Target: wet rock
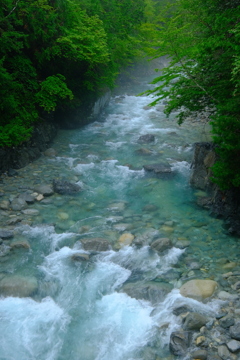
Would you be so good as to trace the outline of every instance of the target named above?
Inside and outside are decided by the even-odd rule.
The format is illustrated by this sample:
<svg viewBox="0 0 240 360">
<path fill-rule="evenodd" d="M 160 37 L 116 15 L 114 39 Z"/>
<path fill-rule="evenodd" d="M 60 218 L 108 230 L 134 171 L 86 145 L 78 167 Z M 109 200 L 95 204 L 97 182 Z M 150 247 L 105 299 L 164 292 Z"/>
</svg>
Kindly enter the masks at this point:
<svg viewBox="0 0 240 360">
<path fill-rule="evenodd" d="M 229 293 L 229 292 L 224 291 L 220 291 L 218 294 L 218 298 L 221 300 L 228 300 L 228 301 L 232 300 L 236 300 L 238 297 L 238 295 Z"/>
<path fill-rule="evenodd" d="M 195 351 L 191 354 L 193 359 L 204 360 L 206 360 L 208 355 L 207 351 L 205 350 L 200 350 L 200 349 Z"/>
<path fill-rule="evenodd" d="M 74 261 L 82 262 L 83 261 L 89 261 L 90 258 L 88 254 L 84 253 L 77 253 L 73 255 L 72 255 L 71 259 Z"/>
<path fill-rule="evenodd" d="M 187 330 L 200 330 L 201 327 L 205 325 L 208 320 L 205 316 L 199 314 L 194 312 L 190 313 L 189 313 L 184 320 L 184 329 Z"/>
<path fill-rule="evenodd" d="M 37 279 L 36 278 L 31 276 L 13 275 L 5 275 L 0 281 L 0 294 L 3 296 L 25 297 L 27 297 L 32 295 L 37 291 L 38 287 Z"/>
<path fill-rule="evenodd" d="M 226 329 L 229 328 L 229 327 L 234 325 L 235 321 L 232 315 L 227 315 L 223 317 L 219 320 L 219 322 L 220 326 Z"/>
<path fill-rule="evenodd" d="M 220 345 L 218 348 L 218 354 L 222 360 L 227 360 L 232 359 L 231 354 L 228 349 L 226 345 Z"/>
<path fill-rule="evenodd" d="M 119 238 L 118 241 L 121 245 L 122 246 L 131 245 L 131 243 L 132 243 L 134 239 L 134 235 L 130 233 L 126 233 L 122 234 Z"/>
<path fill-rule="evenodd" d="M 15 241 L 11 242 L 10 247 L 13 249 L 19 249 L 21 248 L 29 250 L 30 249 L 30 245 L 27 240 L 18 240 L 20 241 Z"/>
<path fill-rule="evenodd" d="M 191 280 L 184 284 L 180 289 L 180 291 L 181 295 L 187 297 L 192 298 L 196 300 L 201 301 L 213 295 L 213 294 L 217 287 L 217 282 L 216 282 L 212 280 L 204 280 L 194 279 L 196 280 Z"/>
<path fill-rule="evenodd" d="M 50 196 L 54 194 L 53 188 L 49 185 L 41 184 L 43 185 L 36 186 L 34 190 L 38 193 L 42 195 L 48 197 L 46 196 Z"/>
<path fill-rule="evenodd" d="M 11 250 L 10 246 L 3 244 L 1 244 L 0 247 L 0 257 L 3 257 L 9 254 Z"/>
<path fill-rule="evenodd" d="M 5 210 L 9 210 L 10 208 L 10 201 L 6 200 L 2 200 L 4 201 L 0 202 L 0 209 Z"/>
<path fill-rule="evenodd" d="M 204 336 L 198 336 L 195 341 L 196 346 L 202 346 L 206 341 L 206 337 Z"/>
<path fill-rule="evenodd" d="M 143 207 L 143 211 L 150 212 L 154 212 L 158 210 L 158 206 L 157 206 L 153 204 L 148 204 Z"/>
<path fill-rule="evenodd" d="M 15 170 L 11 168 L 9 168 L 7 173 L 9 177 L 13 177 L 18 175 L 18 172 Z"/>
<path fill-rule="evenodd" d="M 190 241 L 188 240 L 177 240 L 174 245 L 175 245 L 175 247 L 182 249 L 184 249 L 190 246 Z"/>
<path fill-rule="evenodd" d="M 148 245 L 155 239 L 160 236 L 160 232 L 157 230 L 153 228 L 144 232 L 143 234 L 137 235 L 135 239 L 134 240 L 134 244 L 138 246 Z"/>
<path fill-rule="evenodd" d="M 110 249 L 110 246 L 107 240 L 102 238 L 85 238 L 87 239 L 82 239 L 80 240 L 83 246 L 84 250 L 89 251 L 95 251 L 97 252 L 102 251 L 106 251 Z"/>
<path fill-rule="evenodd" d="M 170 341 L 169 348 L 171 352 L 172 353 L 176 356 L 181 356 L 185 355 L 187 351 L 190 344 L 191 339 L 191 335 L 190 332 L 186 331 L 175 331 L 177 332 L 173 332 L 170 337 Z"/>
<path fill-rule="evenodd" d="M 236 340 L 232 340 L 230 341 L 226 344 L 229 350 L 234 353 L 240 350 L 240 342 Z"/>
<path fill-rule="evenodd" d="M 121 202 L 117 203 L 113 203 L 108 206 L 108 209 L 114 211 L 123 211 L 125 210 L 125 206 L 126 206 L 124 202 Z"/>
<path fill-rule="evenodd" d="M 27 206 L 27 204 L 25 200 L 18 197 L 18 198 L 13 199 L 11 203 L 11 209 L 14 211 L 20 211 L 26 208 Z"/>
<path fill-rule="evenodd" d="M 54 192 L 55 192 L 62 195 L 73 194 L 80 192 L 82 190 L 80 186 L 74 183 L 64 180 L 55 180 L 54 178 L 53 183 L 53 188 Z"/>
<path fill-rule="evenodd" d="M 155 136 L 151 134 L 145 134 L 147 135 L 143 135 L 139 137 L 138 142 L 139 143 L 147 143 L 154 142 L 155 140 Z"/>
<path fill-rule="evenodd" d="M 69 219 L 69 215 L 67 213 L 63 212 L 59 212 L 57 215 L 60 220 L 65 220 Z"/>
<path fill-rule="evenodd" d="M 240 340 L 240 322 L 237 322 L 237 323 L 229 328 L 229 331 L 230 335 L 233 339 Z"/>
<path fill-rule="evenodd" d="M 13 232 L 8 230 L 0 229 L 0 238 L 4 240 L 6 240 L 12 238 L 13 238 L 14 234 Z"/>
<path fill-rule="evenodd" d="M 56 150 L 55 150 L 52 148 L 48 148 L 48 149 L 44 151 L 44 155 L 48 157 L 55 157 L 57 154 Z"/>
<path fill-rule="evenodd" d="M 173 309 L 173 314 L 177 316 L 178 316 L 184 313 L 191 312 L 192 312 L 192 310 L 189 306 L 185 305 L 181 305 L 183 306 L 180 306 L 176 308 Z"/>
<path fill-rule="evenodd" d="M 168 238 L 161 238 L 156 240 L 151 244 L 151 248 L 159 253 L 161 253 L 166 250 L 170 249 L 172 247 L 172 243 L 170 239 Z"/>
<path fill-rule="evenodd" d="M 150 301 L 153 305 L 155 305 L 164 300 L 167 294 L 172 290 L 173 286 L 169 284 L 165 283 L 151 282 L 143 283 L 145 284 L 141 283 L 135 282 L 137 283 L 128 283 L 123 286 L 121 291 L 125 292 L 126 293 L 131 297 L 137 299 L 142 299 Z"/>
<path fill-rule="evenodd" d="M 167 174 L 172 173 L 172 171 L 170 165 L 165 163 L 157 163 L 159 164 L 154 164 L 144 165 L 143 167 L 145 171 L 154 172 L 156 174 Z"/>
</svg>

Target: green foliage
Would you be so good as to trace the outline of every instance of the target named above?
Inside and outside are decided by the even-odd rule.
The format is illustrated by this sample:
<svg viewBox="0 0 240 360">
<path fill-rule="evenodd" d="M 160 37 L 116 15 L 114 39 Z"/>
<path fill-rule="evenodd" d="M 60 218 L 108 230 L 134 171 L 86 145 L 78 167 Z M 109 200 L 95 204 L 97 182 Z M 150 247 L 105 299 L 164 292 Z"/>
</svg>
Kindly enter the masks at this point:
<svg viewBox="0 0 240 360">
<path fill-rule="evenodd" d="M 6 146 L 17 145 L 29 137 L 32 125 L 45 111 L 49 112 L 61 108 L 67 108 L 80 103 L 89 92 L 98 92 L 105 86 L 112 86 L 120 67 L 128 63 L 137 53 L 139 46 L 139 42 L 137 38 L 139 25 L 144 18 L 144 0 L 24 0 L 0 0 L 0 79 L 1 83 L 0 94 L 1 127 L 0 146 Z"/>
<path fill-rule="evenodd" d="M 169 64 L 153 82 L 158 85 L 153 91 L 147 91 L 150 95 L 154 94 L 155 98 L 151 105 L 154 105 L 163 98 L 167 99 L 166 112 L 167 116 L 173 111 L 178 111 L 177 119 L 180 124 L 188 117 L 200 112 L 208 114 L 212 124 L 213 140 L 218 146 L 219 160 L 213 168 L 214 175 L 213 180 L 223 189 L 233 186 L 240 187 L 240 139 L 239 135 L 240 129 L 240 94 L 239 90 L 240 78 L 240 38 L 239 23 L 240 7 L 238 1 L 200 0 L 180 0 L 166 7 L 160 12 L 154 29 L 153 34 L 155 48 L 150 53 L 156 58 L 166 54 L 169 58 Z"/>
</svg>

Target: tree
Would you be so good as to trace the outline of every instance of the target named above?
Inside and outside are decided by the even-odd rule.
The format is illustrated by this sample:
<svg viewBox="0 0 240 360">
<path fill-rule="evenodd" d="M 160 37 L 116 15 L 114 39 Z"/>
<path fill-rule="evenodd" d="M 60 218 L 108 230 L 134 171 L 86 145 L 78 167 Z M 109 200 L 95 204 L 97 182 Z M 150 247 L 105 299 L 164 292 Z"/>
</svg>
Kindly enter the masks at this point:
<svg viewBox="0 0 240 360">
<path fill-rule="evenodd" d="M 239 82 L 239 57 L 240 53 L 239 36 L 239 24 L 240 10 L 239 1 L 199 0 L 179 0 L 169 7 L 165 7 L 158 18 L 158 44 L 155 44 L 154 57 L 169 55 L 169 66 L 163 70 L 162 74 L 154 80 L 154 84 L 159 84 L 154 90 L 147 93 L 158 96 L 152 103 L 152 106 L 165 97 L 168 101 L 165 111 L 168 116 L 172 111 L 179 111 L 177 116 L 179 125 L 188 117 L 201 112 L 209 115 L 211 121 L 214 141 L 217 145 L 217 151 L 219 155 L 219 160 L 213 167 L 213 180 L 223 189 L 233 186 L 240 186 L 240 116 L 239 107 L 240 103 Z"/>
</svg>

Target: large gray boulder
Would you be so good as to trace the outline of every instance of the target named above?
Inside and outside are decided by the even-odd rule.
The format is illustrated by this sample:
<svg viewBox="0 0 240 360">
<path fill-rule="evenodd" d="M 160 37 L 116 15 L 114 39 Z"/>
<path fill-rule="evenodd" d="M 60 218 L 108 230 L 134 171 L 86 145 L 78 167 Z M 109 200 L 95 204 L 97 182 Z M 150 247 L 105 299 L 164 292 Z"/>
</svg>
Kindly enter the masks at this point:
<svg viewBox="0 0 240 360">
<path fill-rule="evenodd" d="M 184 329 L 187 330 L 200 330 L 200 328 L 206 324 L 208 320 L 206 317 L 200 314 L 193 312 L 192 312 L 188 314 L 184 320 Z"/>
<path fill-rule="evenodd" d="M 155 136 L 151 134 L 145 134 L 147 135 L 143 135 L 139 137 L 138 142 L 139 143 L 147 143 L 154 142 L 155 140 Z"/>
</svg>

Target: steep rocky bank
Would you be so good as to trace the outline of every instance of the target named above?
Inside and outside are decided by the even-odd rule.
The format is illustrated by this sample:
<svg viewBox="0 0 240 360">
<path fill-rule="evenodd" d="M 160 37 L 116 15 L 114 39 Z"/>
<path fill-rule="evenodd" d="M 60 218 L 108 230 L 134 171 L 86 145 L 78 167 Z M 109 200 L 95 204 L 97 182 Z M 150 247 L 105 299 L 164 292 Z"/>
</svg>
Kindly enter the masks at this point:
<svg viewBox="0 0 240 360">
<path fill-rule="evenodd" d="M 195 143 L 194 155 L 192 165 L 192 173 L 190 182 L 193 187 L 206 191 L 206 196 L 202 196 L 198 198 L 198 205 L 210 210 L 212 214 L 225 220 L 226 227 L 231 234 L 240 235 L 240 222 L 239 218 L 240 212 L 240 189 L 234 188 L 225 191 L 221 191 L 217 185 L 211 182 L 211 177 L 212 175 L 211 168 L 215 162 L 217 157 L 214 144 L 207 142 Z"/>
</svg>

